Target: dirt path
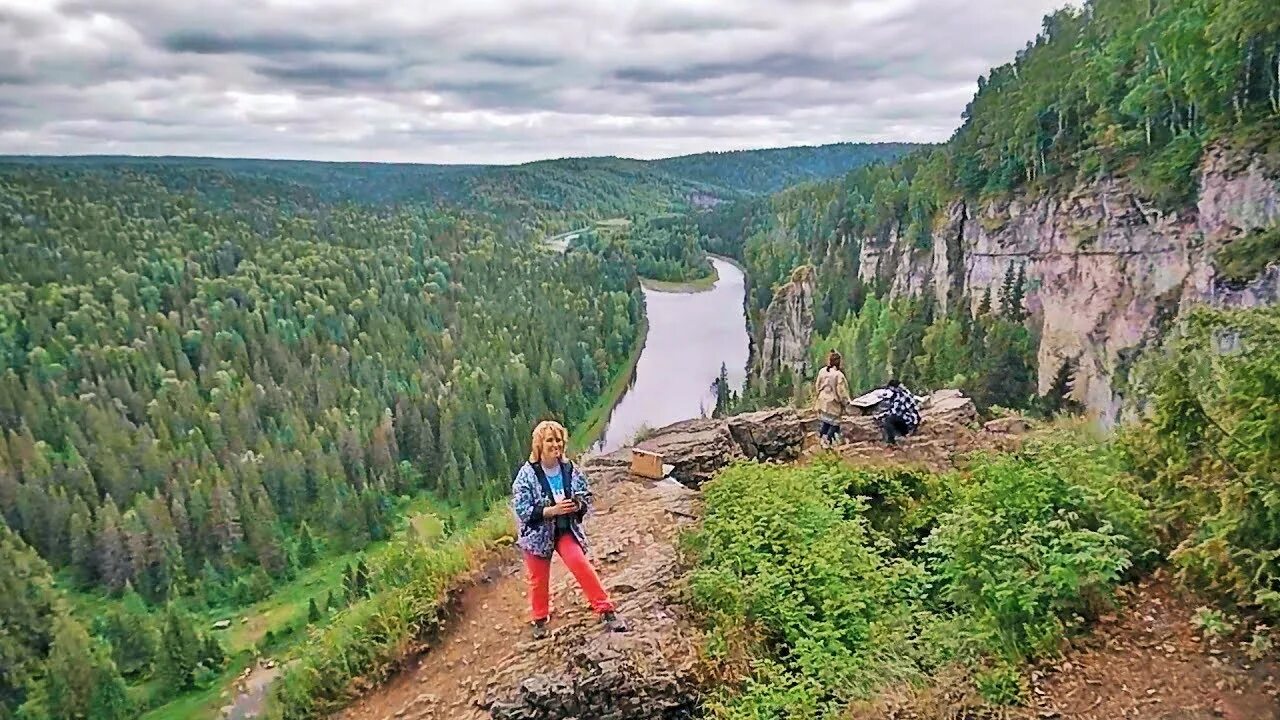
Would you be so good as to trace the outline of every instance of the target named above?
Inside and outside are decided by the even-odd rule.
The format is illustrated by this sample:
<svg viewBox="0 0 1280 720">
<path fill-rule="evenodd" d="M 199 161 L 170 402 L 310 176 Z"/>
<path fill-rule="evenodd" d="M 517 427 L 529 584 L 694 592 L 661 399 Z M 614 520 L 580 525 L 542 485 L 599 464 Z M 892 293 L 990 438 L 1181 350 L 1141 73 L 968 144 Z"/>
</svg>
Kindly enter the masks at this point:
<svg viewBox="0 0 1280 720">
<path fill-rule="evenodd" d="M 668 596 L 668 582 L 678 574 L 673 540 L 679 528 L 697 516 L 696 494 L 675 482 L 653 483 L 597 467 L 592 477 L 599 500 L 587 526 L 593 560 L 605 586 L 633 628 L 626 634 L 607 633 L 585 602 L 571 575 L 556 556 L 552 569 L 552 635 L 534 642 L 529 634 L 527 602 L 523 566 L 514 550 L 492 572 L 462 593 L 458 613 L 434 646 L 391 681 L 335 716 L 341 720 L 379 720 L 386 718 L 418 720 L 467 720 L 492 717 L 491 709 L 514 687 L 522 694 L 540 693 L 539 704 L 571 701 L 568 697 L 588 694 L 587 686 L 600 681 L 600 663 L 615 662 L 621 683 L 630 670 L 650 662 L 674 666 L 691 664 L 696 643 L 677 626 L 679 611 Z M 526 681 L 545 672 L 567 684 L 528 689 Z"/>
<path fill-rule="evenodd" d="M 1162 572 L 1154 577 L 1128 590 L 1125 607 L 1113 616 L 1105 616 L 1093 632 L 1077 642 L 1077 647 L 1036 681 L 1033 690 L 1036 698 L 1035 709 L 1026 718 L 1069 718 L 1075 720 L 1117 720 L 1121 718 L 1149 718 L 1155 720 L 1280 720 L 1280 668 L 1273 662 L 1252 662 L 1228 642 L 1211 642 L 1191 623 L 1199 604 L 1195 598 L 1177 591 Z"/>
<path fill-rule="evenodd" d="M 237 679 L 233 685 L 235 696 L 233 703 L 222 711 L 226 720 L 243 720 L 260 717 L 263 711 L 267 692 L 271 684 L 282 671 L 281 667 L 272 663 L 271 668 L 255 664 L 249 673 Z"/>
<path fill-rule="evenodd" d="M 464 591 L 458 603 L 460 611 L 438 642 L 387 684 L 336 716 L 347 720 L 385 718 L 481 718 L 489 716 L 474 704 L 474 697 L 494 662 L 506 656 L 527 638 L 521 634 L 525 601 L 517 556 L 509 551 L 505 562 L 493 565 L 495 569 Z"/>
</svg>

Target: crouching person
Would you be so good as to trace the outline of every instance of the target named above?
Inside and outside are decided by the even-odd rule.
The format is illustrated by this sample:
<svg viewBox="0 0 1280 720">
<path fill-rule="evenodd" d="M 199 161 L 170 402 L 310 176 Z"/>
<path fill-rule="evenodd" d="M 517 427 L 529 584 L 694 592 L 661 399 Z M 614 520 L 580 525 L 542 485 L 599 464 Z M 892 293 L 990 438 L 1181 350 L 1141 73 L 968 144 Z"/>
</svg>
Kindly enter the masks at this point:
<svg viewBox="0 0 1280 720">
<path fill-rule="evenodd" d="M 626 632 L 626 624 L 615 612 L 614 606 L 586 555 L 587 543 L 582 523 L 590 508 L 591 497 L 585 478 L 564 456 L 567 434 L 563 426 L 553 421 L 543 421 L 533 431 L 529 462 L 521 466 L 515 477 L 512 488 L 512 504 L 518 525 L 518 544 L 523 553 L 527 576 L 533 636 L 537 640 L 547 636 L 550 613 L 549 581 L 553 553 L 558 553 L 607 629 L 616 632 Z"/>
<path fill-rule="evenodd" d="M 883 433 L 885 442 L 890 445 L 896 444 L 896 438 L 910 435 L 918 428 L 920 421 L 918 406 L 914 396 L 896 379 L 891 379 L 885 387 L 891 394 L 886 400 L 887 410 L 878 416 Z"/>
</svg>

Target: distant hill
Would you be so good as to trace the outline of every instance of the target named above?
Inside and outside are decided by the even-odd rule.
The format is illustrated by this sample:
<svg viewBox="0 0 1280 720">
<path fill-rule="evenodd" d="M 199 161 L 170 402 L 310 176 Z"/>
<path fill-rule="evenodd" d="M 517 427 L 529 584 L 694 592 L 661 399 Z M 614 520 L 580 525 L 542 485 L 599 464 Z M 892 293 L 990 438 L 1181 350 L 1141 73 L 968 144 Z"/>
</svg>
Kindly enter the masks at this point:
<svg viewBox="0 0 1280 720">
<path fill-rule="evenodd" d="M 514 165 L 456 165 L 187 157 L 85 156 L 0 156 L 0 173 L 10 173 L 24 166 L 63 167 L 69 170 L 116 169 L 155 176 L 171 190 L 182 190 L 182 183 L 206 181 L 222 176 L 235 176 L 237 182 L 260 180 L 275 185 L 283 182 L 326 202 L 341 200 L 377 204 L 434 199 L 490 209 L 525 204 L 544 210 L 575 211 L 604 204 L 600 211 L 617 212 L 637 203 L 680 206 L 692 193 L 700 192 L 723 199 L 769 193 L 804 181 L 832 178 L 873 162 L 893 160 L 920 146 L 900 143 L 842 143 L 825 145 L 695 154 L 648 161 L 616 157 L 561 158 Z"/>
<path fill-rule="evenodd" d="M 841 143 L 835 144 L 724 152 L 710 152 L 651 161 L 651 166 L 667 174 L 687 180 L 751 194 L 771 193 L 802 182 L 839 177 L 854 169 L 879 161 L 892 161 L 922 146 L 904 143 Z"/>
</svg>

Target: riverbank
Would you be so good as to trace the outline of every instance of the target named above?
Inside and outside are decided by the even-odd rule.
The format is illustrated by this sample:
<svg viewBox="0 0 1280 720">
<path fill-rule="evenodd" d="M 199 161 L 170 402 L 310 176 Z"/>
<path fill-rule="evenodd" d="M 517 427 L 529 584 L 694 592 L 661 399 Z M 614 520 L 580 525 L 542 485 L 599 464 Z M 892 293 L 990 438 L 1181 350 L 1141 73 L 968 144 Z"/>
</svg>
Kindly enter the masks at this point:
<svg viewBox="0 0 1280 720">
<path fill-rule="evenodd" d="M 627 391 L 645 346 L 649 329 L 648 319 L 644 318 L 630 355 L 622 368 L 612 379 L 606 390 L 586 418 L 570 430 L 569 451 L 576 453 L 584 452 L 597 443 L 607 427 L 608 421 L 614 409 Z"/>
<path fill-rule="evenodd" d="M 713 264 L 711 274 L 695 280 L 678 282 L 664 281 L 640 277 L 640 282 L 645 289 L 658 292 L 671 293 L 682 293 L 686 294 L 706 292 L 713 290 L 720 277 Z"/>
<path fill-rule="evenodd" d="M 675 293 L 698 293 L 713 290 L 720 277 L 718 271 L 712 263 L 712 273 L 702 278 L 689 281 L 673 282 L 640 277 L 641 284 L 647 289 L 658 292 Z M 733 258 L 707 252 L 707 257 L 722 261 L 733 266 L 743 273 L 745 279 L 747 274 L 745 268 Z"/>
</svg>

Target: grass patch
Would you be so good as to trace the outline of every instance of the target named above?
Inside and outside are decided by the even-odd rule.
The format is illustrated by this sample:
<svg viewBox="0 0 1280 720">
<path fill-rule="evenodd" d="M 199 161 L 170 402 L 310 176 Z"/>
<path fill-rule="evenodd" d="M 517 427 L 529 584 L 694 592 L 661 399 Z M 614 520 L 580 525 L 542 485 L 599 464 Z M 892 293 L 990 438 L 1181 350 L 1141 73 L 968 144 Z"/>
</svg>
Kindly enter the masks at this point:
<svg viewBox="0 0 1280 720">
<path fill-rule="evenodd" d="M 719 280 L 719 273 L 712 264 L 712 270 L 710 274 L 694 280 L 677 282 L 665 281 L 647 278 L 641 278 L 642 285 L 647 289 L 658 292 L 677 293 L 694 293 L 711 291 Z"/>
<path fill-rule="evenodd" d="M 1080 433 L 1032 443 L 1017 454 L 977 456 L 968 471 L 941 475 L 907 469 L 859 469 L 828 459 L 800 468 L 740 462 L 704 486 L 707 508 L 703 525 L 683 538 L 696 567 L 690 579 L 691 602 L 707 622 L 709 672 L 724 683 L 707 702 L 708 717 L 738 720 L 763 717 L 836 718 L 894 686 L 929 687 L 934 678 L 957 673 L 971 694 L 991 704 L 1013 704 L 1023 700 L 1025 663 L 1058 652 L 1066 638 L 1110 605 L 1117 586 L 1152 543 L 1146 507 L 1119 473 L 1117 455 Z"/>
<path fill-rule="evenodd" d="M 610 383 L 587 417 L 570 430 L 569 451 L 573 453 L 583 453 L 598 441 L 607 427 L 608 420 L 614 408 L 628 389 L 637 364 L 643 351 L 648 330 L 648 323 L 646 318 L 640 326 L 636 341 L 631 353 L 626 362 L 614 376 Z"/>
<path fill-rule="evenodd" d="M 311 718 L 325 715 L 342 707 L 351 698 L 351 683 L 356 678 L 375 683 L 385 680 L 398 666 L 417 640 L 439 626 L 451 589 L 457 587 L 460 578 L 483 563 L 497 546 L 510 542 L 515 532 L 507 503 L 499 501 L 483 519 L 466 532 L 444 543 L 431 545 L 407 540 L 392 543 L 370 563 L 380 592 L 341 611 L 328 625 L 314 632 L 290 654 L 292 663 L 272 687 L 267 717 L 280 719 Z"/>
<path fill-rule="evenodd" d="M 228 684 L 251 662 L 247 660 L 234 662 L 217 684 L 201 690 L 188 693 L 171 702 L 142 715 L 139 720 L 191 720 L 217 717 L 219 709 L 230 701 L 221 696 Z"/>
<path fill-rule="evenodd" d="M 1260 275 L 1269 264 L 1280 262 L 1280 225 L 1264 230 L 1257 230 L 1243 237 L 1233 240 L 1215 253 L 1214 262 L 1219 282 L 1234 289 L 1241 289 Z"/>
</svg>

